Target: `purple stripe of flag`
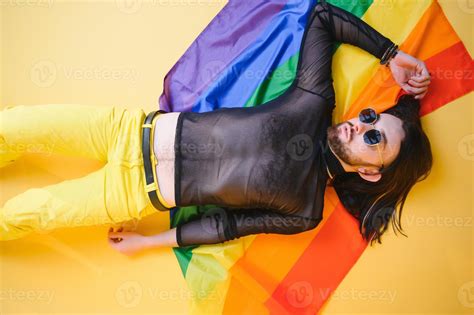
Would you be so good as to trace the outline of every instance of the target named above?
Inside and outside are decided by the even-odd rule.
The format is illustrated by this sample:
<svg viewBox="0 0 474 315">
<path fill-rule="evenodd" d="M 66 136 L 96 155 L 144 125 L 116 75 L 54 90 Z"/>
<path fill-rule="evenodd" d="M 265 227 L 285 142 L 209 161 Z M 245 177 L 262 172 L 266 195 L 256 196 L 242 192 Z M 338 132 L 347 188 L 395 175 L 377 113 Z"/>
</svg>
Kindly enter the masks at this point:
<svg viewBox="0 0 474 315">
<path fill-rule="evenodd" d="M 267 1 L 263 0 L 255 1 L 235 1 L 231 0 L 206 27 L 167 74 L 164 80 L 163 92 L 159 99 L 160 108 L 167 111 L 191 111 L 197 98 L 214 80 L 218 75 L 222 71 L 252 43 L 266 27 L 271 20 L 286 4 L 288 0 L 281 0 Z M 199 69 L 200 73 L 196 73 L 195 69 Z"/>
</svg>

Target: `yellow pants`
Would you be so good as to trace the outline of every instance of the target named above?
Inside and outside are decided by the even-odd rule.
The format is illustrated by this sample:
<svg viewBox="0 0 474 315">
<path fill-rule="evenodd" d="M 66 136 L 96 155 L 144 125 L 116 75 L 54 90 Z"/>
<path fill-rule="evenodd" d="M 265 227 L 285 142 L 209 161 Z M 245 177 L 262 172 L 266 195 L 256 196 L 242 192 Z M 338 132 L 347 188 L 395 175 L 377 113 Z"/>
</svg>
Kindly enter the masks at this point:
<svg viewBox="0 0 474 315">
<path fill-rule="evenodd" d="M 145 180 L 141 144 L 141 127 L 146 115 L 141 109 L 130 110 L 117 107 L 102 107 L 82 105 L 53 105 L 15 106 L 0 110 L 0 168 L 13 162 L 25 152 L 38 152 L 87 157 L 106 163 L 104 167 L 83 177 L 40 188 L 30 189 L 8 200 L 0 210 L 0 240 L 10 240 L 20 238 L 34 231 L 50 230 L 61 227 L 87 226 L 105 224 L 111 224 L 141 218 L 157 211 L 152 205 L 145 190 Z"/>
</svg>

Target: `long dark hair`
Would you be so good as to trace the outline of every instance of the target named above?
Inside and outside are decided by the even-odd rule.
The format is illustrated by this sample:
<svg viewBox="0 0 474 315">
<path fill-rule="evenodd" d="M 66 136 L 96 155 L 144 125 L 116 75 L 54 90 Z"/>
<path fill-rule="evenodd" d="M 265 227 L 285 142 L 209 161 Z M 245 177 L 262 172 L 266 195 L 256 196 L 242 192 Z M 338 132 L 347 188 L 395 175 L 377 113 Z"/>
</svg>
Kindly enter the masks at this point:
<svg viewBox="0 0 474 315">
<path fill-rule="evenodd" d="M 369 241 L 371 246 L 374 241 L 381 243 L 381 236 L 386 230 L 391 220 L 395 235 L 397 230 L 406 237 L 401 226 L 401 217 L 404 204 L 410 190 L 416 183 L 427 178 L 432 168 L 433 159 L 429 139 L 422 129 L 419 114 L 420 102 L 411 95 L 405 94 L 400 96 L 395 105 L 384 112 L 395 116 L 401 119 L 405 136 L 401 142 L 400 150 L 397 157 L 382 173 L 382 177 L 377 183 L 364 180 L 356 172 L 349 172 L 336 176 L 332 184 L 345 208 L 359 221 L 359 228 L 363 238 Z M 399 207 L 397 220 L 395 216 L 397 205 Z"/>
</svg>

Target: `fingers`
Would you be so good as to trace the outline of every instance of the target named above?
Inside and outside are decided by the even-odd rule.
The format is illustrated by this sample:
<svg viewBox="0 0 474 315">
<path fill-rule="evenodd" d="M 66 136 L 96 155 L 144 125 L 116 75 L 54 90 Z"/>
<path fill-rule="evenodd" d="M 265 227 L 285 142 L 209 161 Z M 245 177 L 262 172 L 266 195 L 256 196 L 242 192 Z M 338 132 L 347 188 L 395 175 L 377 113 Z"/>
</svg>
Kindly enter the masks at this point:
<svg viewBox="0 0 474 315">
<path fill-rule="evenodd" d="M 428 91 L 428 87 L 431 82 L 431 78 L 429 73 L 425 67 L 420 74 L 421 75 L 415 76 L 410 78 L 408 82 L 412 87 L 420 89 L 416 91 L 417 90 L 411 89 L 414 93 L 415 94 L 414 98 L 419 100 L 423 98 L 426 94 Z"/>
<path fill-rule="evenodd" d="M 419 87 L 421 88 L 411 86 L 407 84 L 403 84 L 402 87 L 406 92 L 416 95 L 420 94 L 426 91 L 427 87 Z"/>
<path fill-rule="evenodd" d="M 414 99 L 421 99 L 425 96 L 428 91 L 428 86 L 431 82 L 431 77 L 429 72 L 424 62 L 420 62 L 417 68 L 417 75 L 411 77 L 408 81 L 409 85 L 413 87 L 406 90 L 410 90 L 414 95 L 415 93 Z"/>
<path fill-rule="evenodd" d="M 429 77 L 424 79 L 420 79 L 413 77 L 412 78 L 408 80 L 408 84 L 409 84 L 414 87 L 419 88 L 421 88 L 430 85 L 431 82 Z"/>
<path fill-rule="evenodd" d="M 108 242 L 111 246 L 115 248 L 115 243 L 117 243 L 117 239 L 115 238 L 108 237 Z"/>
<path fill-rule="evenodd" d="M 421 75 L 424 76 L 429 76 L 430 74 L 424 62 L 422 62 L 421 67 Z"/>
<path fill-rule="evenodd" d="M 428 73 L 428 71 L 425 63 L 421 60 L 417 59 L 416 68 L 416 73 L 419 75 L 427 75 Z"/>
<path fill-rule="evenodd" d="M 426 86 L 421 88 L 411 87 L 411 86 L 407 84 L 403 84 L 405 85 L 402 85 L 403 90 L 404 90 L 410 94 L 414 95 L 415 100 L 416 99 L 420 99 L 424 97 L 428 90 L 428 87 Z"/>
<path fill-rule="evenodd" d="M 125 229 L 123 230 L 132 231 L 136 231 L 138 227 L 139 220 L 136 218 L 134 218 L 130 220 L 123 223 L 122 224 L 121 226 Z"/>
<path fill-rule="evenodd" d="M 413 76 L 409 79 L 409 83 L 414 86 L 416 87 L 428 85 L 430 83 L 431 79 L 429 75 L 427 76 L 422 75 L 420 76 Z"/>
<path fill-rule="evenodd" d="M 117 232 L 123 232 L 123 227 L 119 227 L 116 231 Z M 110 227 L 109 230 L 109 232 L 113 232 L 113 227 Z"/>
<path fill-rule="evenodd" d="M 108 233 L 109 237 L 114 237 L 112 238 L 119 237 L 123 237 L 125 234 L 122 232 L 110 232 Z"/>
<path fill-rule="evenodd" d="M 109 243 L 114 242 L 119 242 L 123 240 L 124 234 L 122 231 L 123 231 L 123 227 L 119 227 L 117 230 L 117 232 L 113 232 L 113 227 L 110 227 L 108 233 L 108 235 Z"/>
<path fill-rule="evenodd" d="M 417 95 L 413 98 L 417 99 L 421 99 L 426 95 L 427 91 L 419 95 Z"/>
</svg>

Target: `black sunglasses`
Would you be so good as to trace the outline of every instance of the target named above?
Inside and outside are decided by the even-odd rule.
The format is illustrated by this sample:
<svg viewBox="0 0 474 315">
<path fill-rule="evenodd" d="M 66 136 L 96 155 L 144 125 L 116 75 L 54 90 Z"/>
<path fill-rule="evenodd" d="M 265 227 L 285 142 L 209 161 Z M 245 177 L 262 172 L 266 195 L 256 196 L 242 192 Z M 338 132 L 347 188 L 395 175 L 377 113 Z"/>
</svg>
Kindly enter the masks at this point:
<svg viewBox="0 0 474 315">
<path fill-rule="evenodd" d="M 379 171 L 380 171 L 384 168 L 384 164 L 381 153 L 379 145 L 382 140 L 382 135 L 380 131 L 375 128 L 374 123 L 379 119 L 379 115 L 375 111 L 374 109 L 370 108 L 365 108 L 360 111 L 359 115 L 359 119 L 361 123 L 372 125 L 373 129 L 366 131 L 363 135 L 364 142 L 368 145 L 372 146 L 376 145 L 380 158 L 382 165 Z"/>
</svg>

